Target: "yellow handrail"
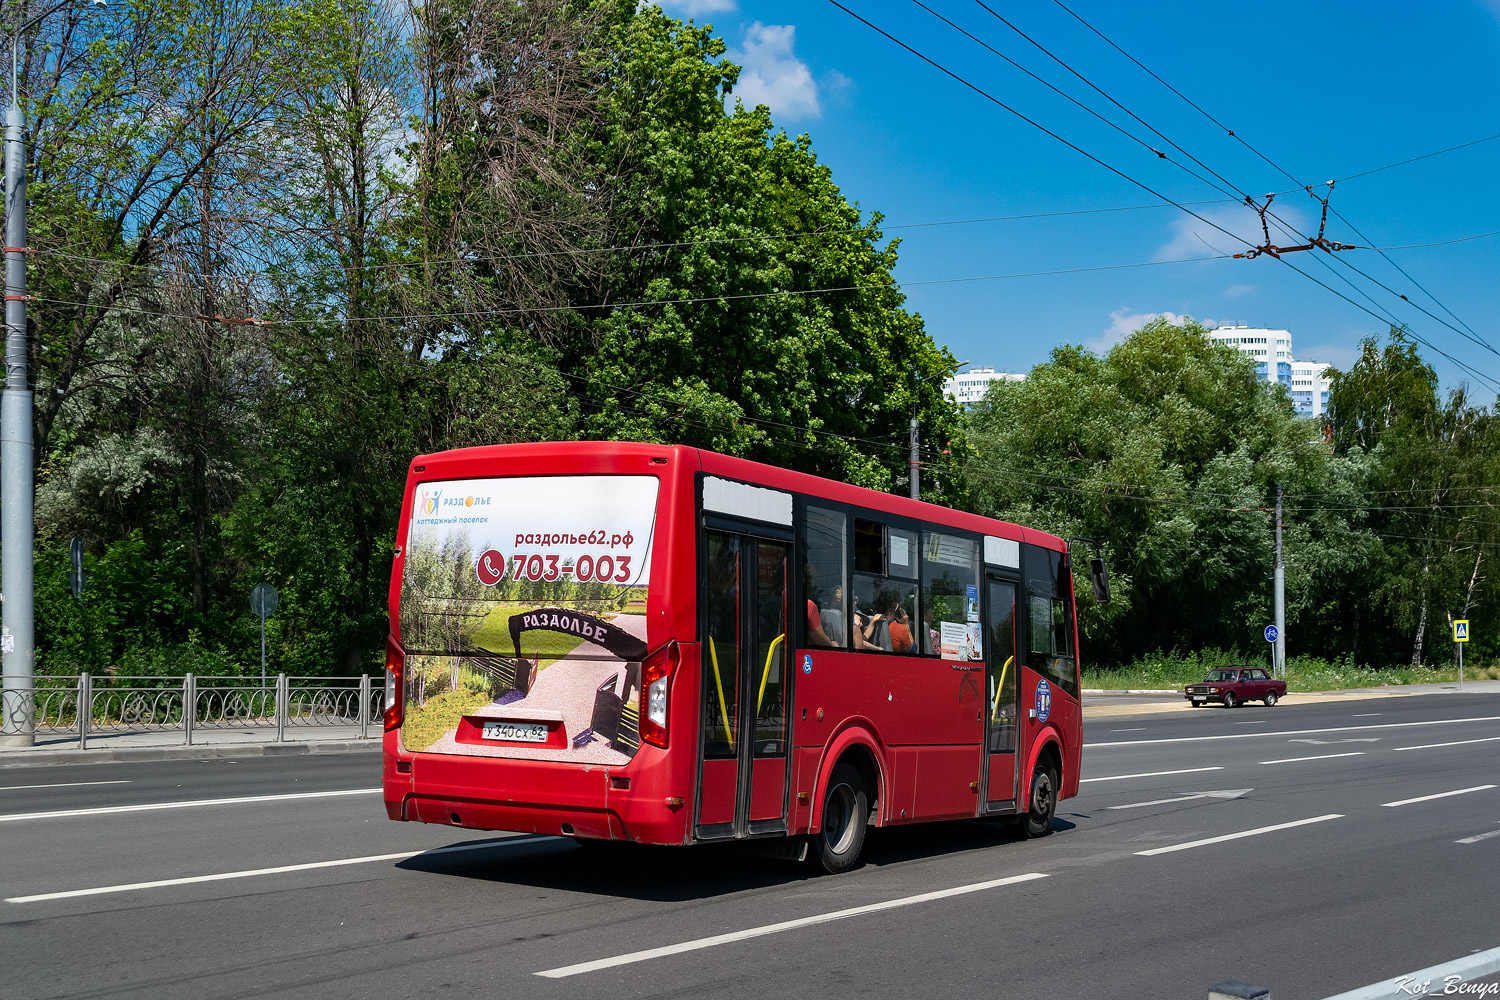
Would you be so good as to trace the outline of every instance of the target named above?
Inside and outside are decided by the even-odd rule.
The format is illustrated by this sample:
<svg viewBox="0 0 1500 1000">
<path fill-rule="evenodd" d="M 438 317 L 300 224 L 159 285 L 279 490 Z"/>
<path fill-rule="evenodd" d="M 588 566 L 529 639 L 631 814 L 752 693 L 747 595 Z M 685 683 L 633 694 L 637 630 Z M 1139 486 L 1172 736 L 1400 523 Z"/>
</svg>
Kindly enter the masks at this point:
<svg viewBox="0 0 1500 1000">
<path fill-rule="evenodd" d="M 1007 659 L 1002 668 L 1002 673 L 998 684 L 992 711 L 992 720 L 999 721 L 998 711 L 999 701 L 1004 688 L 1004 681 L 1009 667 L 1014 659 L 1013 655 Z"/>
<path fill-rule="evenodd" d="M 716 685 L 721 706 L 721 715 L 728 733 L 730 749 L 734 749 L 734 735 L 733 726 L 727 709 L 727 705 L 724 695 L 715 645 L 712 637 L 710 635 L 709 640 L 712 663 L 714 670 Z"/>
<path fill-rule="evenodd" d="M 768 680 L 771 664 L 777 645 L 785 640 L 785 633 L 781 633 L 773 640 L 769 647 L 762 678 L 759 689 L 756 712 L 758 718 Z"/>
</svg>

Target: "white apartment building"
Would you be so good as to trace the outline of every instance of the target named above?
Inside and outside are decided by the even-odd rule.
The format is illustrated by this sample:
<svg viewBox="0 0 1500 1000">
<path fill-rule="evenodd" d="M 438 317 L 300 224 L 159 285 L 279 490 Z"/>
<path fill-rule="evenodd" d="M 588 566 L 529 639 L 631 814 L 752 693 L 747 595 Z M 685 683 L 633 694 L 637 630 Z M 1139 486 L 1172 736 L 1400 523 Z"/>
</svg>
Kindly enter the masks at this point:
<svg viewBox="0 0 1500 1000">
<path fill-rule="evenodd" d="M 956 374 L 943 382 L 944 391 L 955 399 L 961 406 L 968 407 L 982 400 L 991 383 L 998 380 L 1019 382 L 1025 379 L 1024 373 L 1001 372 L 993 368 L 971 368 L 967 371 Z"/>
<path fill-rule="evenodd" d="M 1254 328 L 1241 324 L 1215 328 L 1210 335 L 1215 340 L 1232 346 L 1256 361 L 1259 376 L 1269 382 L 1283 384 L 1289 389 L 1297 414 L 1317 418 L 1327 412 L 1330 381 L 1322 376 L 1328 365 L 1322 362 L 1294 360 L 1290 331 L 1266 328 Z"/>
</svg>

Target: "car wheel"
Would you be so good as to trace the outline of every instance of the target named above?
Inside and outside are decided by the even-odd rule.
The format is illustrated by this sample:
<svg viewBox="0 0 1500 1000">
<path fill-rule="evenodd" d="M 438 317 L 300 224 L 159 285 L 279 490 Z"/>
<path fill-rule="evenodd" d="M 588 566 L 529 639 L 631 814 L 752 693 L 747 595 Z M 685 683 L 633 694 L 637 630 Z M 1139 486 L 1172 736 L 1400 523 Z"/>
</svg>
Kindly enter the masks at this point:
<svg viewBox="0 0 1500 1000">
<path fill-rule="evenodd" d="M 857 864 L 865 836 L 869 810 L 867 793 L 858 771 L 849 764 L 839 763 L 833 770 L 824 800 L 821 831 L 816 838 L 816 863 L 828 874 L 838 874 L 851 870 Z"/>
<path fill-rule="evenodd" d="M 1276 705 L 1278 700 L 1278 695 L 1273 691 L 1268 691 L 1265 697 L 1264 702 L 1267 707 L 1272 707 Z"/>
<path fill-rule="evenodd" d="M 1198 708 L 1203 707 L 1204 703 L 1198 701 L 1194 701 L 1190 703 L 1192 708 Z"/>
<path fill-rule="evenodd" d="M 1021 818 L 1017 825 L 1018 832 L 1027 839 L 1034 839 L 1048 835 L 1051 831 L 1059 795 L 1059 778 L 1051 761 L 1038 760 L 1031 779 L 1027 813 Z"/>
<path fill-rule="evenodd" d="M 1230 709 L 1237 707 L 1239 701 L 1236 695 L 1232 692 L 1226 692 L 1224 696 L 1224 704 L 1225 708 Z"/>
</svg>

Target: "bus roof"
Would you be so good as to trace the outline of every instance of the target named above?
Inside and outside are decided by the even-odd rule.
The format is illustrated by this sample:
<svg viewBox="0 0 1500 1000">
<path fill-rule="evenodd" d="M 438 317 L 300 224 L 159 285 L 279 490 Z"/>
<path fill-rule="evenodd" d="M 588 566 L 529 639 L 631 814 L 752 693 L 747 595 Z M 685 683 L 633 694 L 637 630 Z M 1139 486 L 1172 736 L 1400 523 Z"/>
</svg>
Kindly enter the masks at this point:
<svg viewBox="0 0 1500 1000">
<path fill-rule="evenodd" d="M 1058 551 L 1067 551 L 1063 538 L 1044 531 L 783 468 L 688 446 L 614 441 L 570 441 L 479 446 L 416 456 L 409 467 L 410 476 L 466 478 L 497 475 L 496 465 L 524 465 L 526 475 L 605 472 L 619 459 L 641 458 L 661 465 L 675 461 L 714 475 L 818 497 L 912 519 L 939 522 L 979 534 L 996 535 Z M 592 469 L 590 459 L 597 460 L 600 467 Z"/>
</svg>

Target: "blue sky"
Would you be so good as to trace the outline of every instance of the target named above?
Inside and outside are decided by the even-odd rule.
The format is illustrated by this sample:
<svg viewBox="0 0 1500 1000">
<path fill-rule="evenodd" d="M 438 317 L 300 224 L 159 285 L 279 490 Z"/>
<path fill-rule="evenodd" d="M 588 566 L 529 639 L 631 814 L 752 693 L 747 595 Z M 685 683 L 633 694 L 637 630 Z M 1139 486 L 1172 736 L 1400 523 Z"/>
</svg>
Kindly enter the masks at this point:
<svg viewBox="0 0 1500 1000">
<path fill-rule="evenodd" d="M 975 365 L 1027 370 L 1064 342 L 1103 350 L 1155 315 L 1290 329 L 1297 359 L 1349 365 L 1363 336 L 1383 336 L 1393 319 L 1409 326 L 1447 388 L 1467 381 L 1479 402 L 1494 402 L 1500 378 L 1500 345 L 1500 234 L 1469 240 L 1500 230 L 1500 138 L 1363 176 L 1357 174 L 1500 133 L 1500 2 L 1355 3 L 1267 0 L 1251 5 L 1158 0 L 1145 4 L 986 0 L 990 8 L 1161 134 L 1153 134 L 976 2 L 924 0 L 930 8 L 1145 142 L 1122 135 L 908 0 L 842 0 L 847 7 L 1109 166 L 1095 162 L 952 79 L 825 0 L 671 0 L 667 13 L 713 26 L 745 69 L 735 96 L 768 106 L 788 133 L 806 132 L 849 201 L 885 216 L 886 235 L 901 239 L 897 276 L 933 338 Z M 1279 192 L 1271 210 L 1301 234 L 1316 235 L 1321 206 L 1286 175 L 1322 194 L 1335 178 L 1326 238 L 1371 249 L 1209 260 L 1263 243 L 1258 215 L 1229 197 Z M 1112 41 L 1230 130 L 1233 136 L 1109 46 Z M 1204 216 L 1200 222 L 1120 174 Z M 1305 242 L 1272 228 L 1277 246 Z"/>
</svg>

